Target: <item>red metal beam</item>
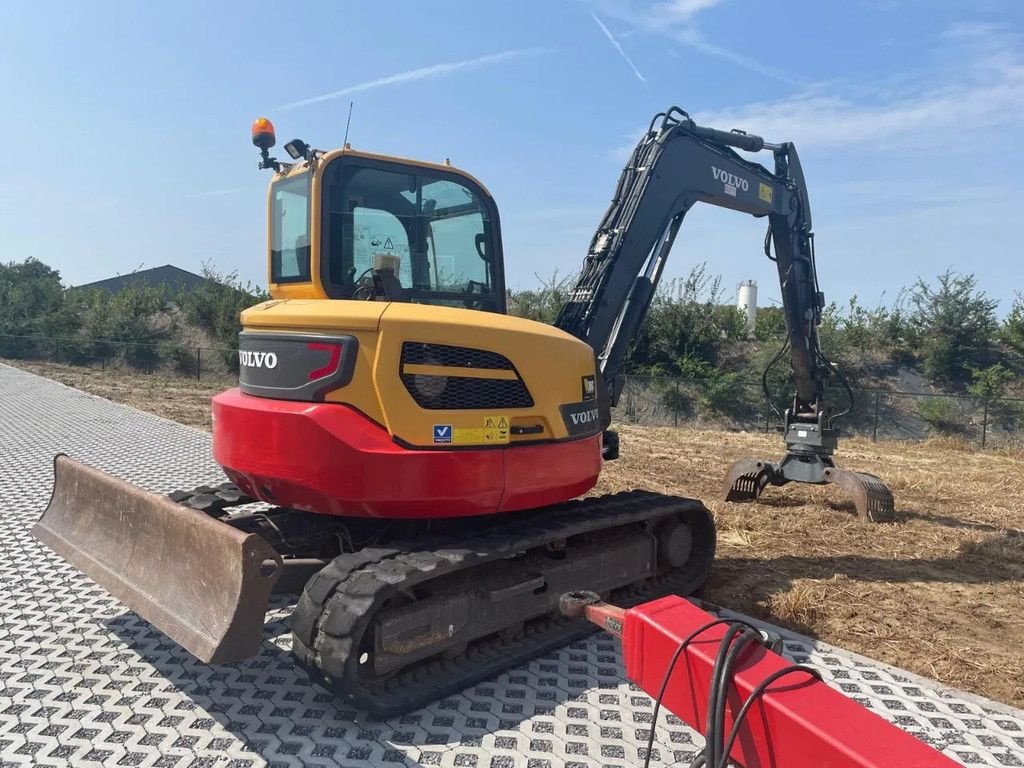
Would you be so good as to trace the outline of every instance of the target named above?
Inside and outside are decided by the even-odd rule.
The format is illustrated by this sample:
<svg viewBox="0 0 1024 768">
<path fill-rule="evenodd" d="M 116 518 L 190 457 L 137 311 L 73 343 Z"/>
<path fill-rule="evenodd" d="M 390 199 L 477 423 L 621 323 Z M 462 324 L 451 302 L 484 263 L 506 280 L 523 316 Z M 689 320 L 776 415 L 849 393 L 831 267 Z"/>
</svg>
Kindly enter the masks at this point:
<svg viewBox="0 0 1024 768">
<path fill-rule="evenodd" d="M 759 701 L 750 709 L 731 754 L 733 760 L 745 768 L 955 768 L 959 764 L 825 684 L 799 671 L 773 682 Z M 655 698 L 659 693 L 668 665 L 679 646 L 693 631 L 718 618 L 673 595 L 625 611 L 622 634 L 627 676 Z M 701 633 L 678 658 L 662 704 L 698 731 L 705 732 L 710 679 L 721 640 L 728 629 L 720 624 Z M 789 661 L 760 646 L 741 657 L 729 692 L 725 727 L 727 733 L 732 726 L 732 718 L 759 683 L 773 673 L 790 665 Z M 603 606 L 594 606 L 585 613 L 601 626 L 613 615 Z"/>
</svg>

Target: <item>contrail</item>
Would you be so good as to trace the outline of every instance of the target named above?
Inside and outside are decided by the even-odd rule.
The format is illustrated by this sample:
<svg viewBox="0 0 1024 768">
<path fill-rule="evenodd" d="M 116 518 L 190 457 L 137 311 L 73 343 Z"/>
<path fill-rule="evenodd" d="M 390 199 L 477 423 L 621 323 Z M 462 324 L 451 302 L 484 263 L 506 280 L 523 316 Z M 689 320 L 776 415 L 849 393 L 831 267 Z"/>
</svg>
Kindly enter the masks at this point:
<svg viewBox="0 0 1024 768">
<path fill-rule="evenodd" d="M 642 83 L 647 84 L 646 78 L 640 72 L 626 53 L 620 44 L 603 22 L 595 14 L 591 13 L 592 17 L 608 39 L 632 70 L 635 75 Z"/>
<path fill-rule="evenodd" d="M 442 63 L 407 71 L 349 86 L 339 90 L 307 98 L 284 105 L 278 108 L 283 111 L 335 99 L 381 87 L 395 85 L 422 80 L 446 77 L 458 72 L 500 63 L 514 59 L 550 53 L 551 49 L 541 48 L 529 48 L 509 50 L 455 62 Z"/>
</svg>

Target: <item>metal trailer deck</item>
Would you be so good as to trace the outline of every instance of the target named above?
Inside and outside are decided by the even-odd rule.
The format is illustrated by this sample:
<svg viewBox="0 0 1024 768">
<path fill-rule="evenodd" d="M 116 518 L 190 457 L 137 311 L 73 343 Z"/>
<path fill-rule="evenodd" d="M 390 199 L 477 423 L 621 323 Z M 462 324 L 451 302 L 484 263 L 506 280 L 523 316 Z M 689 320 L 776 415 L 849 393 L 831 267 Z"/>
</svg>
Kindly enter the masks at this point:
<svg viewBox="0 0 1024 768">
<path fill-rule="evenodd" d="M 238 666 L 211 667 L 199 663 L 31 538 L 28 531 L 50 498 L 53 454 L 64 452 L 159 493 L 221 478 L 209 455 L 210 435 L 0 364 L 0 765 L 105 766 L 391 766 L 430 765 L 473 768 L 632 766 L 641 765 L 654 702 L 622 679 L 620 651 L 609 637 L 596 635 L 403 717 L 377 721 L 334 703 L 290 660 L 286 603 L 275 602 L 260 655 Z M 1024 766 L 1024 712 L 961 692 L 793 633 L 784 633 L 787 656 L 817 665 L 831 684 L 966 765 Z M 702 740 L 674 717 L 663 715 L 658 724 L 652 765 L 687 764 Z"/>
</svg>

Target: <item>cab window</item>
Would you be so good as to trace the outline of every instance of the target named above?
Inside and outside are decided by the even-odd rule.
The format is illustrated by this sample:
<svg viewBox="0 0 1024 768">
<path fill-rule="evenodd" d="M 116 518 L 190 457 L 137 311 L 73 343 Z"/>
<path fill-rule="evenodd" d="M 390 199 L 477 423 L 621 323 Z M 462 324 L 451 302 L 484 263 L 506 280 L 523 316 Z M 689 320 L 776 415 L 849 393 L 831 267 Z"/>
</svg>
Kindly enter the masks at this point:
<svg viewBox="0 0 1024 768">
<path fill-rule="evenodd" d="M 396 275 L 401 286 L 403 300 L 420 303 L 459 306 L 504 312 L 496 213 L 488 196 L 467 180 L 392 163 L 366 164 L 343 158 L 332 162 L 324 171 L 324 251 L 321 258 L 325 288 L 333 298 L 363 297 L 374 267 L 384 256 L 399 260 Z"/>
<path fill-rule="evenodd" d="M 309 208 L 310 178 L 308 173 L 275 182 L 272 187 L 271 220 L 271 279 L 272 283 L 306 282 L 310 281 L 310 212 Z"/>
</svg>

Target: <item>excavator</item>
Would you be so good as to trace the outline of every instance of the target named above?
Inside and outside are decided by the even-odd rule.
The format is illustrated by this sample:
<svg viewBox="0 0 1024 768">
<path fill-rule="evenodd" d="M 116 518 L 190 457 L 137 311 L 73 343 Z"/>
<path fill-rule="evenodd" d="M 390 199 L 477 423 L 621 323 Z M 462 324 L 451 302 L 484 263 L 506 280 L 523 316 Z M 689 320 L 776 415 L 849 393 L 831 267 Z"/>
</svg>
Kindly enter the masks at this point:
<svg viewBox="0 0 1024 768">
<path fill-rule="evenodd" d="M 691 595 L 705 584 L 715 553 L 714 517 L 700 501 L 639 490 L 582 499 L 620 448 L 610 415 L 621 388 L 620 366 L 653 298 L 673 241 L 689 208 L 701 201 L 767 219 L 781 283 L 797 391 L 787 418 L 787 456 L 778 464 L 750 460 L 733 469 L 728 484 L 732 500 L 754 499 L 771 482 L 833 482 L 855 491 L 865 511 L 891 508 L 892 498 L 881 481 L 834 467 L 835 435 L 823 397 L 828 366 L 817 345 L 823 298 L 817 287 L 807 195 L 795 148 L 741 132 L 703 128 L 676 106 L 655 117 L 623 170 L 613 199 L 591 243 L 579 280 L 553 326 L 508 315 L 498 208 L 482 183 L 449 163 L 435 164 L 343 149 L 324 152 L 296 139 L 285 144 L 291 163 L 270 156 L 277 139 L 269 119 L 252 125 L 261 168 L 274 172 L 268 194 L 268 277 L 271 299 L 241 313 L 238 386 L 213 397 L 212 453 L 230 482 L 157 496 L 64 455 L 56 456 L 53 496 L 33 535 L 205 663 L 233 663 L 258 653 L 271 594 L 299 595 L 290 619 L 293 653 L 315 681 L 367 711 L 382 715 L 408 711 L 591 632 L 588 622 L 560 616 L 559 595 L 583 588 L 626 607 L 668 594 Z M 740 156 L 735 150 L 774 152 L 775 171 Z"/>
</svg>

